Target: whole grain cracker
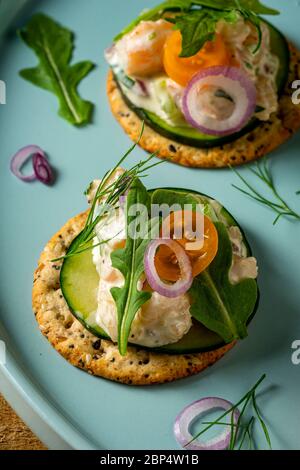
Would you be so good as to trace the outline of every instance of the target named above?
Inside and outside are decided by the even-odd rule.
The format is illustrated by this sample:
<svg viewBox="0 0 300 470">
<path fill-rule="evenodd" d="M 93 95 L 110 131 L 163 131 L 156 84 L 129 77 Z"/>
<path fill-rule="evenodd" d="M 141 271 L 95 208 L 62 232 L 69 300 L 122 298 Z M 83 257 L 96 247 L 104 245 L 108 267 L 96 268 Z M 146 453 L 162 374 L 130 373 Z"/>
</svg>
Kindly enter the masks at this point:
<svg viewBox="0 0 300 470">
<path fill-rule="evenodd" d="M 146 124 L 144 133 L 140 141 L 140 146 L 150 153 L 154 153 L 159 157 L 181 165 L 190 167 L 217 168 L 225 167 L 229 165 L 235 166 L 247 163 L 260 158 L 271 152 L 291 137 L 300 127 L 300 106 L 292 103 L 292 82 L 300 79 L 300 53 L 293 45 L 289 44 L 291 56 L 289 76 L 284 92 L 280 98 L 278 111 L 272 115 L 269 121 L 263 123 L 253 131 L 231 143 L 209 149 L 201 149 L 181 144 L 162 136 Z M 130 138 L 137 142 L 141 131 L 142 120 L 127 106 L 115 81 L 111 70 L 108 75 L 107 86 L 107 92 L 112 112 Z"/>
</svg>

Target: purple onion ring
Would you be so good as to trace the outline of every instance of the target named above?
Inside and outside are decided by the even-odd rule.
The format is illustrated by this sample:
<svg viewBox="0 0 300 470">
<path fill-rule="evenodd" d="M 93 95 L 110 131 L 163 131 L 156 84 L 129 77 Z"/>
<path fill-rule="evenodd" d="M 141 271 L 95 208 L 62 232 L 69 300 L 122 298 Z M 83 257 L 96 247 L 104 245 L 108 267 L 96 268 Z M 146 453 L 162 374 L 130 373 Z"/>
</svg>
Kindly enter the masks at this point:
<svg viewBox="0 0 300 470">
<path fill-rule="evenodd" d="M 45 184 L 51 184 L 53 181 L 53 171 L 49 163 L 43 150 L 39 146 L 33 145 L 29 145 L 20 149 L 12 158 L 10 164 L 10 168 L 13 174 L 21 180 L 25 182 L 30 182 L 38 180 Z M 32 158 L 34 173 L 30 175 L 24 175 L 21 171 L 22 167 L 29 158 Z"/>
<path fill-rule="evenodd" d="M 193 437 L 190 433 L 189 429 L 193 421 L 203 413 L 217 409 L 222 409 L 226 411 L 233 408 L 233 404 L 226 400 L 215 397 L 207 397 L 194 402 L 183 409 L 179 415 L 176 418 L 174 425 L 174 432 L 177 442 L 184 448 L 188 450 L 223 450 L 227 449 L 230 443 L 231 435 L 231 425 L 224 426 L 224 430 L 217 436 L 206 441 L 201 441 L 198 439 L 193 440 Z M 237 408 L 233 412 L 233 423 L 237 425 L 240 414 Z"/>
<path fill-rule="evenodd" d="M 244 71 L 237 67 L 214 66 L 205 69 L 194 76 L 187 86 L 183 98 L 183 111 L 187 122 L 205 134 L 218 136 L 223 135 L 234 134 L 243 128 L 249 121 L 255 112 L 257 94 L 255 84 Z M 233 98 L 233 102 L 235 106 L 234 110 L 230 116 L 221 120 L 213 117 L 206 113 L 201 112 L 201 108 L 197 104 L 197 96 L 201 87 L 212 86 L 220 89 Z"/>
<path fill-rule="evenodd" d="M 45 155 L 44 154 L 43 150 L 39 147 L 35 145 L 29 145 L 20 149 L 12 158 L 10 164 L 10 168 L 12 172 L 16 177 L 25 182 L 31 182 L 37 179 L 36 174 L 34 173 L 28 176 L 23 174 L 21 170 L 26 161 L 30 158 L 35 154 Z"/>
<path fill-rule="evenodd" d="M 178 297 L 188 291 L 192 284 L 193 280 L 191 263 L 189 258 L 185 251 L 179 243 L 171 239 L 155 239 L 149 243 L 145 252 L 144 261 L 145 273 L 150 287 L 164 297 L 173 298 Z M 168 284 L 161 280 L 157 272 L 155 265 L 155 257 L 157 249 L 162 245 L 167 245 L 174 253 L 177 258 L 181 274 L 181 278 L 173 284 Z"/>
<path fill-rule="evenodd" d="M 53 172 L 48 161 L 45 156 L 39 153 L 37 153 L 33 155 L 33 165 L 36 178 L 44 184 L 49 185 L 53 182 Z"/>
</svg>

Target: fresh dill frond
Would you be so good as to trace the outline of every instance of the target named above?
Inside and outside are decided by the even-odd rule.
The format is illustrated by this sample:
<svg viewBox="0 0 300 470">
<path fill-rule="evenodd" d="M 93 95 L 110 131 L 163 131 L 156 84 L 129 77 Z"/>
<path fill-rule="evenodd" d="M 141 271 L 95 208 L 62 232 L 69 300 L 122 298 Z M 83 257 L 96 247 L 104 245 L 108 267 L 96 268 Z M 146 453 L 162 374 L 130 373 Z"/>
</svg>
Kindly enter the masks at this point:
<svg viewBox="0 0 300 470">
<path fill-rule="evenodd" d="M 118 208 L 119 201 L 121 196 L 125 195 L 130 188 L 133 181 L 137 178 L 143 178 L 147 176 L 145 172 L 162 163 L 161 161 L 150 163 L 157 154 L 152 154 L 144 160 L 140 161 L 131 168 L 123 172 L 116 180 L 111 183 L 109 181 L 116 171 L 133 151 L 139 143 L 142 137 L 144 130 L 144 124 L 143 122 L 139 138 L 121 158 L 114 167 L 105 174 L 98 186 L 90 208 L 84 228 L 77 238 L 75 243 L 64 256 L 51 261 L 59 261 L 82 253 L 109 242 L 111 239 L 94 244 L 93 241 L 96 235 L 95 230 L 100 221 L 107 219 L 110 213 Z M 93 182 L 88 187 L 87 192 L 91 189 Z M 101 201 L 106 202 L 101 205 Z"/>
<path fill-rule="evenodd" d="M 270 450 L 272 450 L 272 446 L 270 436 L 266 425 L 264 420 L 263 419 L 257 404 L 255 392 L 252 396 L 252 401 L 254 410 L 261 425 L 261 427 L 263 431 Z"/>
<path fill-rule="evenodd" d="M 284 216 L 292 218 L 295 220 L 300 220 L 300 214 L 294 211 L 286 201 L 279 193 L 277 188 L 267 159 L 264 159 L 254 164 L 254 168 L 250 168 L 250 172 L 266 185 L 270 195 L 264 195 L 252 185 L 248 181 L 247 179 L 240 174 L 237 170 L 230 166 L 230 167 L 244 185 L 245 188 L 232 184 L 233 187 L 245 195 L 262 204 L 270 208 L 274 212 L 277 214 L 273 224 L 274 225 Z M 299 190 L 296 194 L 300 194 Z"/>
<path fill-rule="evenodd" d="M 242 450 L 246 437 L 248 437 L 249 443 L 249 449 L 250 451 L 253 447 L 253 445 L 252 430 L 255 419 L 253 415 L 248 422 L 244 430 L 238 450 Z"/>
<path fill-rule="evenodd" d="M 244 426 L 242 423 L 244 415 L 250 404 L 252 405 L 254 412 L 259 421 L 270 449 L 272 449 L 270 436 L 265 422 L 258 408 L 256 394 L 258 388 L 266 377 L 266 374 L 263 374 L 253 387 L 235 404 L 229 409 L 220 415 L 216 420 L 202 423 L 207 426 L 191 439 L 185 446 L 186 447 L 214 426 L 231 426 L 231 436 L 228 450 L 241 450 L 243 447 L 246 439 L 248 437 L 249 447 L 253 449 L 253 425 L 255 421 L 255 417 L 253 415 L 248 422 Z M 234 411 L 238 410 L 242 404 L 242 408 L 236 425 L 233 420 Z M 223 419 L 230 415 L 230 421 L 227 422 Z M 240 435 L 240 431 L 243 431 L 241 437 Z M 240 442 L 238 446 L 238 441 Z"/>
<path fill-rule="evenodd" d="M 75 249 L 74 251 L 70 250 L 69 251 L 67 255 L 54 259 L 51 260 L 51 262 L 56 262 L 60 261 L 65 258 L 69 258 L 83 253 L 87 251 L 89 251 L 94 248 L 102 245 L 107 243 L 113 239 L 114 238 L 109 238 L 111 239 L 104 240 L 95 244 L 90 244 L 91 240 L 88 240 L 84 245 L 83 243 L 80 249 Z"/>
</svg>

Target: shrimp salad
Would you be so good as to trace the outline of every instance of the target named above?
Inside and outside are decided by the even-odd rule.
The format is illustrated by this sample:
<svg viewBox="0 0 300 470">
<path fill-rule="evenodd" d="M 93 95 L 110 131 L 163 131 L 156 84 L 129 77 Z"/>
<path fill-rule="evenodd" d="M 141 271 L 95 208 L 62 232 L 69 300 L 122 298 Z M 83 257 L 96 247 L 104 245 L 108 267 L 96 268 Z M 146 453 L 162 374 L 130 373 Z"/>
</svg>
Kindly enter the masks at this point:
<svg viewBox="0 0 300 470">
<path fill-rule="evenodd" d="M 192 305 L 192 299 L 187 291 L 172 298 L 157 287 L 149 285 L 147 278 L 147 268 L 138 280 L 138 290 L 151 292 L 151 298 L 138 309 L 132 322 L 128 341 L 132 343 L 149 348 L 155 348 L 176 343 L 186 336 L 193 326 Z M 113 214 L 107 216 L 96 225 L 95 232 L 94 246 L 92 254 L 93 262 L 99 276 L 99 282 L 97 290 L 97 309 L 93 316 L 95 323 L 110 337 L 113 342 L 118 342 L 118 315 L 116 302 L 112 294 L 112 288 L 122 288 L 125 282 L 123 274 L 113 265 L 112 255 L 116 250 L 124 249 L 126 236 L 126 208 L 121 204 Z M 205 222 L 208 228 L 205 233 L 206 245 L 200 253 L 191 254 L 193 261 L 193 272 L 195 276 L 212 262 L 217 253 L 218 237 L 211 219 L 223 221 L 231 245 L 232 257 L 232 263 L 228 275 L 231 284 L 236 285 L 246 279 L 256 279 L 258 274 L 257 262 L 255 258 L 249 255 L 241 230 L 236 224 L 229 223 L 222 215 L 223 211 L 222 207 L 216 200 L 209 200 L 210 218 L 206 217 Z M 157 253 L 158 260 L 156 267 L 163 278 L 176 281 L 177 260 L 171 259 L 169 252 L 161 248 Z M 90 186 L 87 196 L 88 201 L 91 205 L 95 197 L 97 187 L 101 184 L 100 180 L 95 180 Z M 119 180 L 126 171 L 118 167 L 105 184 L 109 186 Z M 106 202 L 104 197 L 100 205 Z"/>
<path fill-rule="evenodd" d="M 137 109 L 142 109 L 156 116 L 172 127 L 191 128 L 207 136 L 223 136 L 237 133 L 246 126 L 251 120 L 266 121 L 278 110 L 278 87 L 277 78 L 281 61 L 271 48 L 271 36 L 269 24 L 253 13 L 255 20 L 234 7 L 231 11 L 217 11 L 204 7 L 196 9 L 187 7 L 187 11 L 162 11 L 151 18 L 151 13 L 142 15 L 136 22 L 119 35 L 111 47 L 104 53 L 124 97 Z M 208 36 L 203 33 L 209 20 L 215 25 Z M 191 33 L 195 44 L 191 44 Z M 196 28 L 191 31 L 192 25 Z"/>
</svg>

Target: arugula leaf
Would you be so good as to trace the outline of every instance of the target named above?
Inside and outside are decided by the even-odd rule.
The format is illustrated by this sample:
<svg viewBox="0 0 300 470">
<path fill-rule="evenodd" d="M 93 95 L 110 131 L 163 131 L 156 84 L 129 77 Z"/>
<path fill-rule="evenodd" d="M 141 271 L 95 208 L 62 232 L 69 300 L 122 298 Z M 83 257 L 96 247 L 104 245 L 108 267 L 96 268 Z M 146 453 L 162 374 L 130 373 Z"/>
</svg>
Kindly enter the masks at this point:
<svg viewBox="0 0 300 470">
<path fill-rule="evenodd" d="M 151 205 L 155 204 L 160 205 L 164 204 L 170 207 L 174 204 L 178 205 L 182 208 L 188 204 L 192 205 L 193 209 L 201 203 L 197 197 L 190 193 L 168 189 L 157 189 L 152 193 L 151 198 Z"/>
<path fill-rule="evenodd" d="M 160 205 L 167 204 L 169 208 L 174 204 L 179 205 L 182 209 L 186 205 L 191 205 L 193 210 L 197 210 L 201 204 L 203 211 L 204 215 L 208 216 L 213 222 L 218 221 L 225 222 L 229 225 L 236 225 L 236 223 L 231 217 L 229 213 L 220 205 L 220 214 L 217 214 L 215 210 L 212 206 L 208 197 L 204 195 L 200 195 L 199 193 L 188 192 L 185 190 L 181 190 L 169 188 L 167 189 L 158 189 L 153 192 L 151 196 L 151 205 L 155 204 Z M 216 201 L 214 201 L 215 205 L 216 207 Z"/>
<path fill-rule="evenodd" d="M 182 49 L 180 57 L 190 57 L 196 54 L 202 48 L 206 41 L 210 41 L 214 39 L 217 22 L 222 19 L 233 24 L 238 18 L 238 13 L 244 17 L 244 19 L 250 22 L 256 27 L 258 34 L 258 42 L 256 47 L 253 51 L 254 55 L 259 50 L 262 40 L 262 33 L 260 25 L 261 20 L 258 15 L 263 14 L 278 15 L 278 11 L 265 6 L 258 0 L 192 0 L 193 5 L 203 6 L 202 10 L 190 10 L 187 15 L 181 15 L 175 18 L 167 20 L 176 25 L 176 29 L 180 30 L 183 38 L 182 45 Z"/>
<path fill-rule="evenodd" d="M 126 34 L 133 30 L 141 21 L 154 21 L 162 17 L 165 12 L 170 11 L 178 11 L 182 13 L 188 13 L 199 12 L 199 10 L 195 10 L 196 7 L 204 7 L 212 11 L 235 12 L 239 11 L 245 18 L 246 14 L 250 22 L 251 20 L 254 24 L 258 22 L 257 15 L 263 14 L 268 15 L 279 15 L 278 11 L 263 5 L 259 0 L 167 0 L 151 9 L 147 10 L 142 13 L 117 35 L 114 39 L 115 42 L 121 39 Z M 208 25 L 211 30 L 212 25 Z M 185 58 L 189 56 L 181 56 Z M 259 33 L 261 34 L 260 28 Z"/>
<path fill-rule="evenodd" d="M 181 15 L 174 18 L 169 18 L 168 21 L 174 24 L 176 29 L 181 30 L 182 40 L 182 49 L 179 57 L 190 57 L 195 55 L 204 45 L 208 41 L 212 41 L 215 36 L 217 22 L 222 19 L 233 24 L 238 18 L 236 10 L 228 11 L 220 11 L 204 8 L 200 10 L 193 10 L 185 15 Z"/>
<path fill-rule="evenodd" d="M 260 0 L 192 0 L 192 4 L 219 10 L 245 9 L 250 10 L 256 14 L 275 15 L 279 14 L 278 10 L 273 9 L 266 6 L 261 3 Z"/>
<path fill-rule="evenodd" d="M 111 255 L 112 266 L 120 271 L 124 277 L 124 286 L 120 288 L 116 287 L 112 288 L 111 293 L 116 303 L 118 315 L 118 342 L 120 354 L 125 356 L 127 349 L 127 344 L 132 322 L 139 308 L 147 301 L 151 298 L 151 293 L 143 291 L 139 291 L 137 287 L 138 283 L 144 270 L 144 254 L 147 246 L 151 238 L 151 230 L 155 230 L 159 223 L 159 219 L 155 220 L 149 220 L 145 227 L 143 227 L 143 233 L 138 237 L 128 236 L 128 227 L 131 227 L 132 233 L 136 233 L 140 230 L 138 217 L 128 215 L 131 206 L 135 204 L 140 204 L 149 206 L 150 198 L 146 189 L 138 179 L 135 179 L 128 194 L 126 202 L 127 222 L 126 220 L 127 234 L 127 238 L 125 248 L 114 251 Z"/>
<path fill-rule="evenodd" d="M 190 0 L 167 0 L 162 3 L 149 10 L 146 10 L 143 12 L 125 28 L 114 38 L 114 42 L 118 41 L 125 35 L 130 32 L 142 21 L 154 21 L 162 17 L 163 14 L 168 11 L 179 11 L 183 12 L 188 11 L 191 7 L 193 2 Z"/>
<path fill-rule="evenodd" d="M 60 104 L 59 115 L 74 125 L 82 125 L 90 122 L 93 107 L 92 103 L 83 100 L 77 92 L 77 88 L 82 79 L 94 68 L 94 64 L 89 61 L 85 61 L 70 65 L 72 55 L 74 46 L 74 40 L 73 33 L 59 24 L 49 17 L 43 14 L 35 14 L 23 30 L 19 31 L 19 35 L 28 46 L 33 49 L 39 59 L 38 67 L 25 69 L 20 71 L 21 77 L 40 87 L 53 93 L 58 97 Z"/>
<path fill-rule="evenodd" d="M 219 239 L 219 249 L 216 257 L 208 269 L 195 278 L 192 286 L 189 292 L 191 300 L 191 307 L 190 311 L 193 317 L 202 323 L 209 329 L 217 333 L 228 343 L 236 339 L 247 337 L 247 321 L 251 315 L 255 306 L 257 299 L 257 284 L 255 280 L 251 279 L 246 279 L 235 285 L 230 283 L 228 274 L 232 263 L 232 246 L 225 225 L 219 222 L 215 224 L 218 231 Z"/>
</svg>

